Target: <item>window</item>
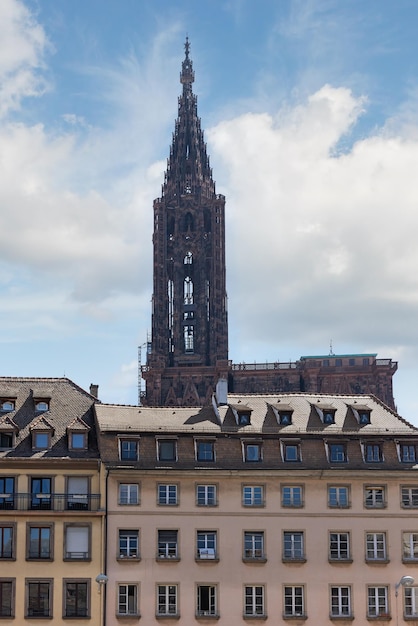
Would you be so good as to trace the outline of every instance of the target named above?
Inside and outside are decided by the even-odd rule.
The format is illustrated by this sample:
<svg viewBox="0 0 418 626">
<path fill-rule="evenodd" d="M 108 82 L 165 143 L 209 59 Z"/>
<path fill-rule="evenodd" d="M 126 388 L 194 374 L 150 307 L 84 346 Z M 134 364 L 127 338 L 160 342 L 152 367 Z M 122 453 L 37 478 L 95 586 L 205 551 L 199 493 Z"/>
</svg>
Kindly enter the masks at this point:
<svg viewBox="0 0 418 626">
<path fill-rule="evenodd" d="M 212 616 L 217 616 L 216 586 L 212 585 L 199 585 L 197 588 L 197 617 Z"/>
<path fill-rule="evenodd" d="M 341 367 L 342 365 L 342 359 L 338 358 L 335 360 L 335 364 L 337 367 Z"/>
<path fill-rule="evenodd" d="M 350 537 L 348 532 L 331 532 L 329 535 L 329 561 L 337 561 L 344 560 L 346 561 L 350 559 Z"/>
<path fill-rule="evenodd" d="M 284 531 L 283 536 L 283 560 L 296 560 L 298 561 L 305 560 L 304 551 L 304 539 L 303 532 Z"/>
<path fill-rule="evenodd" d="M 15 487 L 15 479 L 12 477 L 6 477 L 2 476 L 4 477 L 0 477 L 0 510 L 9 509 L 14 509 L 15 507 L 14 497 Z"/>
<path fill-rule="evenodd" d="M 282 447 L 282 455 L 283 461 L 288 462 L 298 462 L 301 460 L 300 449 L 300 444 L 296 442 L 292 443 L 286 443 L 282 442 L 281 449 Z"/>
<path fill-rule="evenodd" d="M 158 505 L 178 505 L 177 490 L 177 485 L 169 484 L 158 484 Z"/>
<path fill-rule="evenodd" d="M 187 305 L 193 304 L 193 283 L 190 277 L 189 276 L 184 279 L 184 304 Z"/>
<path fill-rule="evenodd" d="M 364 490 L 365 503 L 365 507 L 370 508 L 382 508 L 386 506 L 385 490 L 385 486 L 366 486 Z"/>
<path fill-rule="evenodd" d="M 253 506 L 255 507 L 264 505 L 264 490 L 263 486 L 251 486 L 247 485 L 243 487 L 243 506 Z"/>
<path fill-rule="evenodd" d="M 138 461 L 138 453 L 139 443 L 138 439 L 119 439 L 119 457 L 121 461 Z"/>
<path fill-rule="evenodd" d="M 388 590 L 386 586 L 382 586 L 376 587 L 368 587 L 368 617 L 389 616 L 388 601 Z"/>
<path fill-rule="evenodd" d="M 178 559 L 178 530 L 158 530 L 158 553 L 157 557 L 160 559 Z"/>
<path fill-rule="evenodd" d="M 89 510 L 89 478 L 81 476 L 71 476 L 67 478 L 67 510 Z"/>
<path fill-rule="evenodd" d="M 244 534 L 244 560 L 265 560 L 264 547 L 264 532 L 260 531 L 245 531 Z"/>
<path fill-rule="evenodd" d="M 177 459 L 176 440 L 158 440 L 158 461 L 176 461 Z"/>
<path fill-rule="evenodd" d="M 42 617 L 47 618 L 52 618 L 52 581 L 49 579 L 39 579 L 41 580 L 26 579 L 26 613 L 25 617 L 30 618 L 38 618 Z"/>
<path fill-rule="evenodd" d="M 192 264 L 193 260 L 192 252 L 188 251 L 185 256 L 184 259 L 184 263 L 185 265 Z"/>
<path fill-rule="evenodd" d="M 15 579 L 0 578 L 0 617 L 14 617 L 14 601 L 15 583 Z"/>
<path fill-rule="evenodd" d="M 214 441 L 196 441 L 196 460 L 199 461 L 211 462 L 215 460 L 214 445 Z"/>
<path fill-rule="evenodd" d="M 45 560 L 51 560 L 53 556 L 52 549 L 53 543 L 52 539 L 53 535 L 53 524 L 37 525 L 29 524 L 27 528 L 27 559 Z"/>
<path fill-rule="evenodd" d="M 414 444 L 399 444 L 400 461 L 403 463 L 415 463 L 417 460 L 417 446 Z"/>
<path fill-rule="evenodd" d="M 361 426 L 366 425 L 371 423 L 371 411 L 366 409 L 359 409 L 358 412 L 358 421 Z"/>
<path fill-rule="evenodd" d="M 37 400 L 39 401 L 35 401 L 35 411 L 41 413 L 41 412 L 45 412 L 49 410 L 49 402 L 48 402 L 44 400 Z"/>
<path fill-rule="evenodd" d="M 418 561 L 418 533 L 410 532 L 405 532 L 402 534 L 403 554 L 403 561 Z"/>
<path fill-rule="evenodd" d="M 410 586 L 408 587 L 404 587 L 404 617 L 414 617 L 416 620 L 418 617 L 418 587 L 414 586 Z"/>
<path fill-rule="evenodd" d="M 328 507 L 345 508 L 349 508 L 349 490 L 348 486 L 328 486 Z"/>
<path fill-rule="evenodd" d="M 118 584 L 118 597 L 117 616 L 138 616 L 138 586 L 135 584 Z"/>
<path fill-rule="evenodd" d="M 50 447 L 50 440 L 51 436 L 49 431 L 47 432 L 34 432 L 32 433 L 33 439 L 33 448 L 39 450 L 49 449 Z"/>
<path fill-rule="evenodd" d="M 355 360 L 354 358 L 350 358 L 349 361 L 349 366 L 354 366 L 355 364 Z"/>
<path fill-rule="evenodd" d="M 261 444 L 257 443 L 243 443 L 244 459 L 245 462 L 258 462 L 262 460 L 262 449 Z"/>
<path fill-rule="evenodd" d="M 347 461 L 346 445 L 342 443 L 328 443 L 329 462 L 334 463 L 343 463 Z"/>
<path fill-rule="evenodd" d="M 89 608 L 90 584 L 88 580 L 68 580 L 64 580 L 64 617 L 71 618 L 82 618 L 89 617 Z"/>
<path fill-rule="evenodd" d="M 367 463 L 378 463 L 383 461 L 383 455 L 381 445 L 379 444 L 366 443 L 364 446 L 364 461 Z"/>
<path fill-rule="evenodd" d="M 376 533 L 366 533 L 366 561 L 387 561 L 386 546 L 386 537 L 385 533 L 380 532 Z"/>
<path fill-rule="evenodd" d="M 0 559 L 11 559 L 15 557 L 14 551 L 15 543 L 15 529 L 16 527 L 14 523 L 4 523 L 0 525 Z"/>
<path fill-rule="evenodd" d="M 401 499 L 402 507 L 407 508 L 413 508 L 418 507 L 418 487 L 412 487 L 403 486 L 401 489 Z"/>
<path fill-rule="evenodd" d="M 286 426 L 292 424 L 292 411 L 284 411 L 278 410 L 278 417 L 279 415 L 278 421 L 279 425 L 284 426 Z"/>
<path fill-rule="evenodd" d="M 250 425 L 251 421 L 251 411 L 249 410 L 238 410 L 236 411 L 237 417 L 237 425 L 242 426 Z"/>
<path fill-rule="evenodd" d="M 331 604 L 330 611 L 331 617 L 347 617 L 351 615 L 351 588 L 348 586 L 332 586 L 330 590 L 331 596 Z"/>
<path fill-rule="evenodd" d="M 265 616 L 264 595 L 264 586 L 245 586 L 245 598 L 244 613 L 244 617 Z"/>
<path fill-rule="evenodd" d="M 139 505 L 139 484 L 129 484 L 123 483 L 119 485 L 119 505 Z"/>
<path fill-rule="evenodd" d="M 0 449 L 11 449 L 13 446 L 13 432 L 8 432 L 2 431 L 4 432 L 0 432 Z"/>
<path fill-rule="evenodd" d="M 139 530 L 119 530 L 119 559 L 132 558 L 139 558 Z"/>
<path fill-rule="evenodd" d="M 80 450 L 87 449 L 87 445 L 88 437 L 87 432 L 69 432 L 69 445 L 70 449 L 75 450 Z"/>
<path fill-rule="evenodd" d="M 210 560 L 217 559 L 216 546 L 217 548 L 217 535 L 216 531 L 197 531 L 197 559 L 212 559 Z"/>
<path fill-rule="evenodd" d="M 64 560 L 90 560 L 90 534 L 91 530 L 89 525 L 73 524 L 69 523 L 64 525 Z"/>
<path fill-rule="evenodd" d="M 15 408 L 15 401 L 11 400 L 2 400 L 1 403 L 0 410 L 3 412 L 9 412 L 14 410 Z"/>
<path fill-rule="evenodd" d="M 177 601 L 177 585 L 157 585 L 157 616 L 172 616 L 178 614 Z"/>
<path fill-rule="evenodd" d="M 282 507 L 303 507 L 303 487 L 300 485 L 285 485 L 281 487 L 282 497 Z"/>
<path fill-rule="evenodd" d="M 304 588 L 301 586 L 290 586 L 286 585 L 284 588 L 284 617 L 295 617 L 304 616 L 305 612 L 304 605 Z"/>
<path fill-rule="evenodd" d="M 217 506 L 217 485 L 196 485 L 196 502 L 198 506 Z"/>
<path fill-rule="evenodd" d="M 190 352 L 188 353 L 194 352 L 194 326 L 192 325 L 185 325 L 183 329 L 184 341 L 184 348 L 185 352 Z"/>
<path fill-rule="evenodd" d="M 33 477 L 31 480 L 31 509 L 51 509 L 52 479 L 48 477 Z"/>
</svg>

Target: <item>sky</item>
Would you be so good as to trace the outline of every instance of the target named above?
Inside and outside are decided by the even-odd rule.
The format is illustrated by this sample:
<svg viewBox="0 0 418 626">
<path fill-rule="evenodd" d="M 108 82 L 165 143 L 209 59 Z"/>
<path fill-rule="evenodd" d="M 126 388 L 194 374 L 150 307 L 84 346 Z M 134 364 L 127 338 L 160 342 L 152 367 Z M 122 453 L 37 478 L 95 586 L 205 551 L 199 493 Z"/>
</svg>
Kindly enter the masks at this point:
<svg viewBox="0 0 418 626">
<path fill-rule="evenodd" d="M 235 362 L 296 361 L 301 355 L 337 354 L 375 353 L 400 363 L 394 378 L 394 397 L 400 414 L 418 426 L 418 103 L 418 3 L 414 0 L 232 0 L 0 0 L 0 290 L 1 376 L 68 377 L 88 391 L 90 383 L 99 384 L 99 398 L 106 403 L 138 403 L 138 348 L 148 340 L 151 322 L 152 270 L 152 202 L 160 193 L 181 91 L 179 77 L 187 35 L 196 76 L 194 86 L 218 192 L 226 195 L 227 263 L 230 357 Z"/>
</svg>

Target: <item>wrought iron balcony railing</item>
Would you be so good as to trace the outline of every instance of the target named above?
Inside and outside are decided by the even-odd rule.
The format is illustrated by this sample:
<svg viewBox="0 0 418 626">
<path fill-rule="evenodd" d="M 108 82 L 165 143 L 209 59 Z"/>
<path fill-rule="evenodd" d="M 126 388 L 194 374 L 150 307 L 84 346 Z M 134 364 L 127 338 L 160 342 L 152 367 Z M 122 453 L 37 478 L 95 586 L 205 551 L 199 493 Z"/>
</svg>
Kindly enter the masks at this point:
<svg viewBox="0 0 418 626">
<path fill-rule="evenodd" d="M 100 507 L 100 494 L 78 494 L 36 493 L 0 493 L 0 510 L 39 510 L 68 511 L 72 510 L 79 511 L 97 511 Z"/>
</svg>

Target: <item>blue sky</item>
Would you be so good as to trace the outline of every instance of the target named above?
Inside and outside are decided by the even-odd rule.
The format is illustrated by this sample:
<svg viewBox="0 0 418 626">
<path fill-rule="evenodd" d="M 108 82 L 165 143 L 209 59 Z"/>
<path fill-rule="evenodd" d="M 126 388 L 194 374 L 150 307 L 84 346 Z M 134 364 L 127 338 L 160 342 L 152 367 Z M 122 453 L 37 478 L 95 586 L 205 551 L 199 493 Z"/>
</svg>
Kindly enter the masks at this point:
<svg viewBox="0 0 418 626">
<path fill-rule="evenodd" d="M 218 191 L 227 197 L 227 276 L 230 328 L 230 357 L 235 361 L 295 360 L 302 355 L 328 353 L 331 339 L 335 353 L 375 353 L 400 362 L 394 381 L 395 398 L 401 415 L 418 425 L 418 402 L 414 388 L 418 375 L 418 209 L 418 44 L 415 31 L 418 11 L 416 0 L 261 0 L 256 3 L 249 0 L 169 0 L 1 0 L 0 11 L 0 273 L 3 376 L 68 376 L 84 388 L 98 382 L 103 402 L 135 403 L 137 399 L 137 347 L 145 342 L 150 328 L 152 200 L 159 196 L 180 94 L 179 74 L 187 33 L 196 74 L 195 91 Z"/>
</svg>

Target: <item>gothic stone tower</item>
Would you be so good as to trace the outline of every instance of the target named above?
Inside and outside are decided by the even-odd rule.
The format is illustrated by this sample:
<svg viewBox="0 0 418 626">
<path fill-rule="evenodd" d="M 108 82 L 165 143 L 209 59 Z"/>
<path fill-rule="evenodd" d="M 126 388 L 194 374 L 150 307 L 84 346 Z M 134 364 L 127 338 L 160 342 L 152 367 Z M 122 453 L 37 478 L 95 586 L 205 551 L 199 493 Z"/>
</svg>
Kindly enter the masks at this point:
<svg viewBox="0 0 418 626">
<path fill-rule="evenodd" d="M 225 270 L 225 197 L 216 193 L 200 120 L 197 114 L 197 98 L 193 93 L 194 71 L 189 54 L 190 45 L 186 38 L 185 54 L 179 79 L 183 87 L 178 106 L 178 114 L 173 135 L 161 197 L 154 201 L 154 288 L 152 308 L 152 337 L 143 374 L 146 381 L 146 394 L 144 404 L 156 406 L 202 405 L 208 403 L 219 379 L 227 379 L 229 371 L 227 305 Z"/>
</svg>

